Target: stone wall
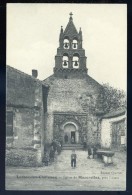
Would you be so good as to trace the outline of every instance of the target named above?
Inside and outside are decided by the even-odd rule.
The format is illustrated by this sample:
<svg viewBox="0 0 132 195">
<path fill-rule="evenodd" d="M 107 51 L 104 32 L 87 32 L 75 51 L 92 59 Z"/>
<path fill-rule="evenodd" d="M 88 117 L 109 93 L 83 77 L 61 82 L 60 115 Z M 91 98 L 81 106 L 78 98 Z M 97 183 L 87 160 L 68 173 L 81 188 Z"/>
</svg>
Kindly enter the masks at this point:
<svg viewBox="0 0 132 195">
<path fill-rule="evenodd" d="M 98 139 L 98 122 L 99 124 L 98 118 L 96 115 L 96 108 L 98 101 L 98 97 L 102 88 L 102 86 L 93 79 L 87 75 L 83 78 L 79 79 L 80 78 L 69 78 L 67 79 L 55 77 L 53 74 L 42 83 L 47 84 L 51 87 L 49 87 L 48 102 L 47 101 L 48 109 L 48 113 L 46 129 L 47 129 L 47 137 L 49 140 L 51 139 L 53 134 L 55 134 L 54 131 L 56 131 L 56 127 L 54 121 L 54 113 L 61 112 L 59 113 L 67 113 L 71 114 L 73 113 L 82 114 L 84 113 L 87 117 L 87 134 L 88 142 L 91 144 L 97 143 Z M 60 117 L 61 119 L 61 114 Z M 62 115 L 63 118 L 63 114 Z"/>
<path fill-rule="evenodd" d="M 54 123 L 53 128 L 54 126 L 54 133 L 53 131 L 54 138 L 59 140 L 59 141 L 63 142 L 63 131 L 61 127 L 64 123 L 68 122 L 75 123 L 78 127 L 79 135 L 80 139 L 80 143 L 83 143 L 84 137 L 87 137 L 87 115 L 85 114 L 69 113 L 54 113 Z"/>
<path fill-rule="evenodd" d="M 42 84 L 39 80 L 34 78 L 11 67 L 7 66 L 7 98 L 6 102 L 7 106 L 7 112 L 12 110 L 13 114 L 13 137 L 7 137 L 6 145 L 7 149 L 7 164 L 10 165 L 11 161 L 14 152 L 14 158 L 13 162 L 14 166 L 18 162 L 18 165 L 28 166 L 30 166 L 30 160 L 31 158 L 34 162 L 31 163 L 31 167 L 34 163 L 34 167 L 38 163 L 39 166 L 42 162 L 42 158 L 44 149 L 44 109 L 43 100 L 45 97 Z M 25 160 L 21 162 L 21 154 Z"/>
<path fill-rule="evenodd" d="M 30 108 L 21 108 L 7 107 L 7 111 L 12 111 L 13 113 L 13 136 L 11 137 L 6 137 L 6 165 L 19 166 L 35 166 L 40 165 L 40 162 L 38 160 L 38 150 L 34 148 L 34 110 Z"/>
<path fill-rule="evenodd" d="M 101 147 L 104 148 L 111 148 L 112 146 L 112 125 L 113 123 L 122 121 L 124 118 L 126 121 L 126 115 L 122 115 L 117 117 L 111 118 L 106 118 L 102 119 L 101 124 Z M 125 132 L 125 138 L 126 136 L 126 127 L 125 127 L 124 132 Z M 123 126 L 126 126 L 126 123 L 125 125 Z M 120 136 L 119 134 L 118 136 Z M 124 122 L 125 124 L 125 121 Z M 121 140 L 121 137 L 120 138 Z M 125 144 L 126 146 L 126 143 Z"/>
<path fill-rule="evenodd" d="M 100 144 L 100 123 L 99 118 L 95 115 L 89 114 L 87 118 L 87 140 L 88 144 L 93 145 Z"/>
<path fill-rule="evenodd" d="M 32 141 L 34 138 L 34 127 L 33 129 L 34 121 L 34 113 L 33 109 L 27 108 L 21 108 L 7 107 L 7 111 L 12 111 L 13 113 L 13 140 L 12 145 L 10 145 L 8 144 L 8 140 L 9 138 L 7 136 L 7 144 L 8 148 L 10 146 L 20 148 L 31 147 L 32 145 Z"/>
</svg>

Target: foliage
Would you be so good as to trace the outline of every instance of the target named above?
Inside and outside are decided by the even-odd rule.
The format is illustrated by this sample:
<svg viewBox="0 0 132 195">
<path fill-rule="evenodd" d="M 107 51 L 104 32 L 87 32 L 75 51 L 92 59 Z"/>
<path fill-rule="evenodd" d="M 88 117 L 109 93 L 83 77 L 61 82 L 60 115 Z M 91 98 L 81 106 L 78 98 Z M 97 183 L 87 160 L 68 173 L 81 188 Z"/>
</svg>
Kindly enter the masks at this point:
<svg viewBox="0 0 132 195">
<path fill-rule="evenodd" d="M 113 110 L 115 110 L 121 108 L 126 108 L 127 106 L 126 99 L 126 95 L 124 91 L 122 90 L 121 90 L 114 88 L 108 84 L 103 84 L 103 100 L 102 105 L 103 103 L 103 108 L 104 112 L 109 112 Z"/>
<path fill-rule="evenodd" d="M 100 92 L 98 96 L 96 95 L 98 94 L 89 94 L 89 92 L 84 93 L 78 98 L 79 102 L 82 106 L 83 110 L 87 112 L 88 111 L 94 113 L 94 112 L 107 113 L 113 110 L 116 110 L 120 108 L 126 108 L 127 106 L 126 99 L 126 95 L 124 91 L 122 90 L 117 89 L 111 86 L 107 83 L 108 84 L 103 84 L 101 88 L 100 87 Z"/>
<path fill-rule="evenodd" d="M 6 165 L 9 166 L 16 166 L 31 167 L 39 166 L 37 160 L 37 155 L 36 151 L 31 150 L 15 149 L 10 149 L 8 150 L 7 148 L 6 153 Z"/>
</svg>

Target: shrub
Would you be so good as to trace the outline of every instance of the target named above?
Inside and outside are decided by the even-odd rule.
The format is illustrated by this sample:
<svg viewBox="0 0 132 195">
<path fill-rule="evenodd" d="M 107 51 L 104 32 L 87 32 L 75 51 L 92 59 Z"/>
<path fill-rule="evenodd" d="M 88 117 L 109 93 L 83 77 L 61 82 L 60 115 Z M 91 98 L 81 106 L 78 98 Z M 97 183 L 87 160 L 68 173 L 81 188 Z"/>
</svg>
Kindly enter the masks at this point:
<svg viewBox="0 0 132 195">
<path fill-rule="evenodd" d="M 10 149 L 8 150 L 7 148 L 6 153 L 6 165 L 9 166 L 19 166 L 30 167 L 34 167 L 39 166 L 38 162 L 37 161 L 37 152 L 36 150 L 22 149 Z"/>
</svg>

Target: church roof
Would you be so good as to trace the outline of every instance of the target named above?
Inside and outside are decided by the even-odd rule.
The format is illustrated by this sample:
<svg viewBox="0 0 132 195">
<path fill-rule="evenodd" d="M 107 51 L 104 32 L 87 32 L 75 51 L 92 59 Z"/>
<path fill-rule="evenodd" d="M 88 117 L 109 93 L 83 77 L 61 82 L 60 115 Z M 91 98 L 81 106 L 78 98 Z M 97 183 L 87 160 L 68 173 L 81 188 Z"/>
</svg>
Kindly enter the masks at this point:
<svg viewBox="0 0 132 195">
<path fill-rule="evenodd" d="M 69 21 L 65 29 L 64 33 L 65 35 L 69 35 L 78 34 L 77 30 L 73 22 L 73 20 L 72 16 L 70 16 Z"/>
</svg>

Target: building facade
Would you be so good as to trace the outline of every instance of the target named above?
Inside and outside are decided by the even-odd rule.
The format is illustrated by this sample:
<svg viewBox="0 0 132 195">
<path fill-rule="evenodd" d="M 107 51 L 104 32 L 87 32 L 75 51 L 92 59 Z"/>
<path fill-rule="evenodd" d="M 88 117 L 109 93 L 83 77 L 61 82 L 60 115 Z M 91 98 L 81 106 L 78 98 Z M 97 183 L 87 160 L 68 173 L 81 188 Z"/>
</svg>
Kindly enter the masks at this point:
<svg viewBox="0 0 132 195">
<path fill-rule="evenodd" d="M 126 113 L 125 109 L 120 109 L 115 111 L 107 113 L 108 114 L 103 115 L 101 122 L 101 140 L 100 140 L 102 148 L 108 148 L 116 150 L 123 148 L 127 146 L 126 141 L 127 137 L 126 122 Z"/>
<path fill-rule="evenodd" d="M 25 166 L 35 166 L 41 164 L 43 155 L 44 145 L 44 115 L 46 112 L 46 103 L 48 88 L 42 84 L 43 83 L 36 78 L 37 76 L 35 70 L 33 70 L 33 76 L 28 75 L 9 66 L 7 66 L 6 69 L 7 77 L 6 81 L 7 85 L 6 100 L 6 164 L 9 165 L 17 165 L 17 164 Z"/>
<path fill-rule="evenodd" d="M 37 70 L 32 70 L 32 76 L 26 74 L 7 65 L 7 81 L 6 104 L 6 164 L 8 165 L 37 166 L 42 165 L 44 154 L 44 147 L 45 143 L 52 143 L 52 140 L 58 140 L 62 145 L 63 149 L 71 145 L 75 148 L 81 147 L 84 143 L 91 146 L 99 144 L 104 148 L 112 148 L 112 146 L 119 146 L 123 143 L 126 144 L 126 137 L 125 120 L 126 116 L 124 111 L 120 113 L 120 116 L 112 114 L 104 114 L 102 103 L 103 99 L 103 87 L 96 81 L 88 75 L 88 70 L 86 64 L 87 58 L 85 55 L 85 51 L 82 44 L 83 40 L 82 30 L 77 31 L 77 30 L 73 22 L 72 13 L 71 14 L 68 23 L 65 29 L 61 28 L 59 38 L 59 46 L 57 49 L 57 53 L 55 56 L 55 62 L 54 73 L 46 79 L 42 81 L 37 79 Z"/>
<path fill-rule="evenodd" d="M 49 77 L 42 82 L 50 87 L 49 88 L 47 106 L 46 131 L 47 132 L 46 136 L 50 141 L 53 139 L 58 139 L 64 145 L 73 142 L 77 144 L 82 144 L 85 140 L 89 144 L 94 144 L 100 142 L 100 134 L 99 115 L 102 111 L 99 100 L 101 91 L 102 91 L 102 86 L 96 81 L 87 74 L 88 70 L 86 66 L 86 62 L 87 58 L 85 55 L 85 51 L 82 42 L 83 40 L 81 27 L 78 33 L 73 21 L 72 14 L 70 14 L 70 18 L 65 30 L 61 27 L 59 39 L 59 46 L 57 49 L 57 53 L 55 57 L 55 61 L 54 74 Z"/>
</svg>

